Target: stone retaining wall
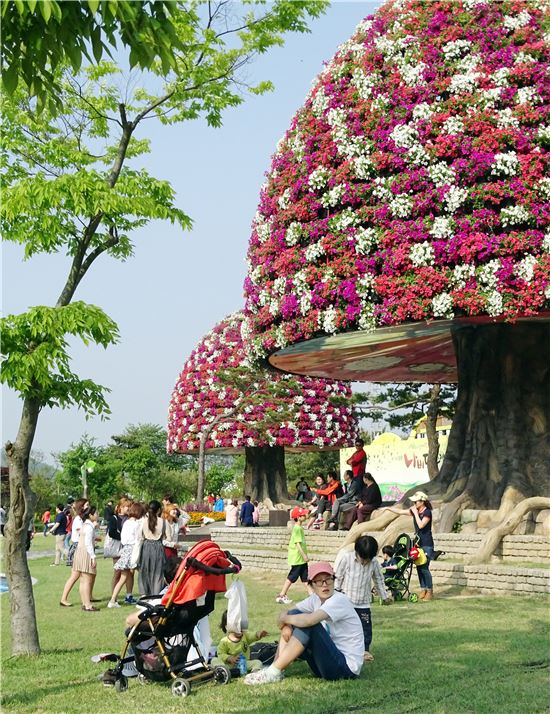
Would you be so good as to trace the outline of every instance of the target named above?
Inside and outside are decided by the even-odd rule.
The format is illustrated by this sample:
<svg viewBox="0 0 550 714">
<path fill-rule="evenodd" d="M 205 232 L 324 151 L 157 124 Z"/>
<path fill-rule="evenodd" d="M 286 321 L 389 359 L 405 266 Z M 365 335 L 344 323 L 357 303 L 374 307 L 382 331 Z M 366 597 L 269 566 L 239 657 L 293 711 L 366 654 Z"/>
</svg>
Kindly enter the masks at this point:
<svg viewBox="0 0 550 714">
<path fill-rule="evenodd" d="M 451 586 L 470 589 L 489 594 L 517 594 L 550 595 L 550 568 L 513 567 L 513 562 L 550 563 L 550 538 L 546 536 L 510 536 L 504 538 L 499 555 L 494 563 L 482 565 L 468 565 L 443 559 L 432 563 L 430 567 L 433 575 L 435 588 Z M 289 533 L 287 528 L 266 528 L 250 529 L 214 528 L 211 533 L 213 539 L 223 547 L 227 547 L 247 567 L 286 573 L 288 569 L 286 555 Z M 312 559 L 326 559 L 333 561 L 346 536 L 346 532 L 313 532 L 307 531 L 308 553 Z M 472 552 L 479 546 L 482 535 L 436 534 L 437 548 L 446 551 L 447 557 L 456 560 Z"/>
</svg>

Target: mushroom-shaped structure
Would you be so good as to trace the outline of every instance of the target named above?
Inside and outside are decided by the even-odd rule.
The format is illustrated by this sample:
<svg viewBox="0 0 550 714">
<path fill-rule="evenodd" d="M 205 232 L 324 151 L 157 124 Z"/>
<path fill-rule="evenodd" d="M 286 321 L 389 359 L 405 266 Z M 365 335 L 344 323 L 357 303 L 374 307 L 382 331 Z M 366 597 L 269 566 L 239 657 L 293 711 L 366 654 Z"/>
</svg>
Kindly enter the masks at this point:
<svg viewBox="0 0 550 714">
<path fill-rule="evenodd" d="M 319 76 L 277 150 L 261 194 L 248 251 L 249 272 L 245 284 L 247 322 L 245 336 L 255 354 L 290 372 L 353 380 L 439 382 L 459 381 L 458 408 L 442 470 L 427 490 L 435 497 L 467 500 L 490 508 L 549 490 L 550 442 L 550 183 L 547 164 L 550 141 L 549 110 L 548 36 L 543 33 L 545 3 L 532 1 L 450 0 L 389 0 L 372 16 L 365 19 Z"/>
<path fill-rule="evenodd" d="M 253 498 L 263 499 L 267 496 L 276 502 L 288 497 L 284 464 L 284 448 L 296 451 L 340 448 L 352 444 L 357 435 L 357 425 L 351 406 L 351 390 L 349 384 L 323 378 L 293 377 L 269 368 L 258 370 L 249 366 L 241 335 L 243 313 L 235 313 L 222 321 L 202 340 L 186 362 L 175 386 L 169 407 L 168 426 L 168 451 L 174 453 L 198 453 L 202 437 L 206 449 L 230 452 L 244 450 L 246 454 L 245 489 Z M 221 379 L 221 371 L 232 368 L 251 372 L 250 393 L 246 394 Z M 273 418 L 273 409 L 284 414 L 282 422 Z"/>
</svg>

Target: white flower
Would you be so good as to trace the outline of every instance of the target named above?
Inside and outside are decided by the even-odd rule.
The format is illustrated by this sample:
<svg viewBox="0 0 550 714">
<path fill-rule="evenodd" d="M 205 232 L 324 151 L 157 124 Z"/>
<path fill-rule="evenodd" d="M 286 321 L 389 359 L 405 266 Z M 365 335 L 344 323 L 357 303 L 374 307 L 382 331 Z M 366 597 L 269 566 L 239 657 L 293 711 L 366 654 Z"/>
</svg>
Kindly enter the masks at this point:
<svg viewBox="0 0 550 714">
<path fill-rule="evenodd" d="M 273 297 L 270 301 L 268 307 L 269 311 L 274 317 L 278 315 L 280 307 L 279 300 Z"/>
<path fill-rule="evenodd" d="M 336 312 L 335 307 L 331 306 L 322 312 L 322 330 L 330 334 L 334 334 L 337 330 L 336 321 Z"/>
<path fill-rule="evenodd" d="M 453 306 L 453 301 L 451 295 L 445 292 L 432 297 L 432 308 L 434 317 L 444 317 L 450 319 L 454 316 L 452 308 Z"/>
<path fill-rule="evenodd" d="M 448 134 L 457 134 L 463 132 L 463 120 L 459 117 L 449 117 L 443 124 L 443 130 Z"/>
<path fill-rule="evenodd" d="M 540 126 L 537 132 L 537 137 L 543 141 L 550 142 L 550 125 L 545 125 L 547 126 Z"/>
<path fill-rule="evenodd" d="M 486 298 L 486 305 L 487 313 L 492 316 L 497 316 L 501 314 L 503 310 L 503 301 L 502 294 L 495 290 L 489 293 Z"/>
<path fill-rule="evenodd" d="M 362 310 L 358 320 L 358 325 L 359 329 L 367 331 L 372 332 L 376 329 L 376 322 L 374 316 L 374 304 L 367 302 L 362 301 Z"/>
<path fill-rule="evenodd" d="M 513 150 L 509 152 L 497 153 L 494 157 L 494 161 L 492 165 L 491 174 L 498 176 L 511 176 L 516 174 L 519 167 L 519 161 L 517 155 Z"/>
<path fill-rule="evenodd" d="M 302 234 L 302 228 L 300 223 L 295 221 L 290 224 L 286 230 L 285 235 L 285 241 L 287 245 L 291 246 L 296 245 L 299 241 Z"/>
<path fill-rule="evenodd" d="M 389 187 L 389 182 L 385 179 L 379 176 L 374 179 L 375 189 L 374 187 L 373 191 L 374 196 L 384 201 L 390 201 L 393 195 Z"/>
<path fill-rule="evenodd" d="M 529 221 L 530 215 L 527 209 L 521 205 L 516 205 L 501 209 L 500 216 L 501 224 L 505 227 L 510 226 L 519 225 L 525 222 Z"/>
<path fill-rule="evenodd" d="M 348 207 L 329 220 L 329 226 L 334 232 L 343 231 L 348 227 L 356 225 L 359 221 L 359 217 L 352 208 Z"/>
<path fill-rule="evenodd" d="M 352 163 L 355 176 L 360 179 L 365 180 L 369 178 L 373 174 L 374 170 L 374 166 L 372 162 L 368 157 L 363 155 L 353 159 Z"/>
<path fill-rule="evenodd" d="M 529 23 L 531 19 L 531 15 L 524 9 L 522 12 L 516 15 L 509 15 L 504 17 L 503 24 L 506 29 L 510 31 L 516 30 L 521 28 L 525 26 Z"/>
<path fill-rule="evenodd" d="M 525 282 L 530 283 L 534 276 L 534 269 L 537 264 L 537 259 L 532 255 L 528 255 L 517 264 L 516 268 L 516 272 L 517 276 L 524 280 Z"/>
<path fill-rule="evenodd" d="M 509 106 L 501 110 L 497 110 L 496 114 L 497 118 L 497 126 L 500 128 L 510 128 L 508 127 L 519 128 L 519 122 L 518 118 L 513 115 L 513 111 Z"/>
<path fill-rule="evenodd" d="M 304 316 L 310 311 L 311 307 L 311 299 L 312 295 L 311 291 L 307 291 L 302 293 L 299 301 L 300 313 Z"/>
<path fill-rule="evenodd" d="M 446 210 L 450 213 L 454 213 L 464 202 L 468 198 L 468 193 L 467 189 L 456 186 L 451 186 L 445 195 L 444 201 L 446 205 Z"/>
<path fill-rule="evenodd" d="M 467 71 L 469 72 L 454 75 L 451 79 L 449 90 L 452 94 L 471 93 L 475 90 L 478 84 L 479 73 L 474 71 Z"/>
<path fill-rule="evenodd" d="M 446 60 L 452 60 L 457 59 L 461 57 L 470 52 L 470 50 L 472 43 L 467 40 L 459 39 L 446 43 L 442 48 L 443 52 Z"/>
<path fill-rule="evenodd" d="M 317 259 L 325 254 L 325 250 L 320 241 L 312 244 L 307 247 L 304 254 L 307 261 L 310 262 L 315 262 Z"/>
<path fill-rule="evenodd" d="M 285 209 L 289 206 L 290 202 L 291 189 L 287 188 L 284 192 L 279 198 L 278 200 L 278 204 L 281 209 Z"/>
<path fill-rule="evenodd" d="M 470 264 L 459 264 L 454 267 L 449 280 L 450 282 L 460 288 L 464 288 L 468 279 L 475 275 L 475 266 Z"/>
<path fill-rule="evenodd" d="M 547 177 L 540 180 L 537 185 L 537 189 L 539 192 L 545 199 L 550 200 L 550 177 Z"/>
<path fill-rule="evenodd" d="M 524 51 L 519 51 L 516 55 L 514 60 L 514 64 L 527 63 L 536 63 L 537 61 L 536 57 Z"/>
<path fill-rule="evenodd" d="M 407 218 L 410 216 L 413 206 L 413 199 L 409 196 L 405 194 L 399 194 L 392 199 L 389 203 L 390 208 L 395 217 L 400 218 Z"/>
<path fill-rule="evenodd" d="M 339 184 L 331 189 L 320 198 L 320 202 L 325 208 L 332 207 L 336 206 L 341 200 L 346 191 L 346 186 L 343 184 Z"/>
<path fill-rule="evenodd" d="M 539 104 L 542 100 L 535 88 L 531 87 L 521 87 L 517 89 L 516 99 L 516 103 L 519 104 L 531 103 L 532 104 Z"/>
<path fill-rule="evenodd" d="M 287 341 L 284 335 L 283 327 L 279 325 L 279 326 L 275 328 L 274 333 L 274 338 L 276 346 L 281 349 L 287 346 Z"/>
<path fill-rule="evenodd" d="M 550 253 L 550 232 L 547 232 L 544 237 L 541 246 L 542 251 L 547 252 L 545 253 Z"/>
<path fill-rule="evenodd" d="M 441 161 L 429 167 L 428 171 L 429 175 L 435 186 L 440 187 L 453 184 L 456 177 L 454 170 L 443 161 Z"/>
<path fill-rule="evenodd" d="M 390 135 L 391 138 L 398 147 L 409 148 L 417 142 L 418 138 L 418 132 L 413 126 L 406 124 L 401 124 L 395 126 Z"/>
<path fill-rule="evenodd" d="M 355 234 L 356 252 L 360 254 L 368 254 L 378 244 L 378 237 L 376 229 L 372 228 L 359 228 Z"/>
<path fill-rule="evenodd" d="M 501 93 L 501 87 L 495 87 L 493 88 L 480 90 L 479 95 L 481 103 L 484 107 L 494 107 L 500 99 Z"/>
<path fill-rule="evenodd" d="M 420 267 L 432 265 L 434 261 L 434 251 L 432 246 L 426 241 L 412 245 L 409 254 L 410 260 L 415 267 Z"/>
<path fill-rule="evenodd" d="M 329 99 L 326 95 L 322 86 L 321 86 L 316 93 L 312 101 L 312 111 L 315 116 L 319 117 L 328 109 Z"/>
<path fill-rule="evenodd" d="M 405 84 L 411 87 L 416 86 L 424 82 L 423 76 L 426 66 L 424 62 L 416 62 L 412 63 L 402 62 L 398 64 L 401 76 Z"/>
<path fill-rule="evenodd" d="M 288 145 L 291 150 L 300 161 L 303 157 L 305 149 L 305 144 L 302 138 L 298 133 L 295 136 L 288 140 Z"/>
<path fill-rule="evenodd" d="M 358 90 L 359 96 L 363 99 L 367 99 L 369 98 L 376 83 L 376 77 L 372 75 L 367 75 L 361 68 L 355 68 L 352 74 L 351 83 Z"/>
<path fill-rule="evenodd" d="M 273 285 L 273 292 L 280 295 L 284 295 L 286 288 L 286 277 L 280 276 L 274 280 Z"/>
<path fill-rule="evenodd" d="M 493 74 L 493 80 L 497 87 L 507 87 L 509 83 L 508 78 L 510 73 L 510 69 L 506 67 L 503 67 L 496 70 Z"/>
<path fill-rule="evenodd" d="M 423 102 L 414 107 L 412 115 L 414 120 L 429 119 L 433 114 L 433 110 L 429 104 L 425 102 Z"/>
<path fill-rule="evenodd" d="M 310 173 L 308 180 L 308 185 L 314 190 L 322 190 L 327 185 L 330 173 L 325 167 L 321 166 Z"/>
<path fill-rule="evenodd" d="M 479 284 L 487 288 L 494 289 L 498 283 L 496 273 L 501 267 L 499 259 L 494 259 L 477 269 L 477 277 Z"/>
<path fill-rule="evenodd" d="M 449 238 L 453 235 L 453 230 L 452 219 L 445 217 L 436 217 L 433 224 L 432 228 L 430 232 L 433 236 L 440 239 Z"/>
</svg>

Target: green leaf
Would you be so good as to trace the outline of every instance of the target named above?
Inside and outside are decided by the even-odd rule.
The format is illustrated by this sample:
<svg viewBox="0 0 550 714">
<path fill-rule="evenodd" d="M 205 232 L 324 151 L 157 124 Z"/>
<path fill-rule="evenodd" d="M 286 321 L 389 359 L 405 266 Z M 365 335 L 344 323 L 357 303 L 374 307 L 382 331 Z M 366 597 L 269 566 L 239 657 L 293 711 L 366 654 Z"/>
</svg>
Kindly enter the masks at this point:
<svg viewBox="0 0 550 714">
<path fill-rule="evenodd" d="M 98 9 L 100 4 L 100 0 L 88 0 L 88 5 L 92 14 L 96 13 Z"/>
<path fill-rule="evenodd" d="M 40 11 L 47 24 L 51 15 L 52 9 L 51 4 L 51 0 L 42 0 L 39 4 Z"/>
<path fill-rule="evenodd" d="M 19 63 L 15 60 L 2 74 L 2 79 L 3 85 L 6 89 L 9 94 L 13 94 L 17 88 L 18 84 L 19 76 Z"/>
</svg>

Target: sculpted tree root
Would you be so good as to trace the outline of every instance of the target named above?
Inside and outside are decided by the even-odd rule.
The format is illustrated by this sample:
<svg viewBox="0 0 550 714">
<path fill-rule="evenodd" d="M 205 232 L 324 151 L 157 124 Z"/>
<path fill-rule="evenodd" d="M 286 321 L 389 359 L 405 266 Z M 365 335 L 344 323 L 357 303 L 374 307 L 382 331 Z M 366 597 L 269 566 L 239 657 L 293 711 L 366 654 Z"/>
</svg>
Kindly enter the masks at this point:
<svg viewBox="0 0 550 714">
<path fill-rule="evenodd" d="M 374 532 L 383 531 L 377 539 L 379 547 L 389 544 L 392 546 L 396 538 L 400 533 L 410 531 L 411 527 L 411 517 L 404 515 L 398 515 L 387 511 L 368 521 L 354 525 L 345 538 L 344 542 L 339 550 L 351 550 L 356 540 L 363 535 Z"/>
<path fill-rule="evenodd" d="M 474 565 L 488 562 L 504 536 L 508 535 L 513 532 L 527 513 L 534 510 L 550 509 L 550 498 L 542 497 L 532 497 L 523 500 L 515 506 L 507 518 L 502 522 L 487 532 L 484 537 L 477 551 L 464 561 L 468 564 Z"/>
</svg>

